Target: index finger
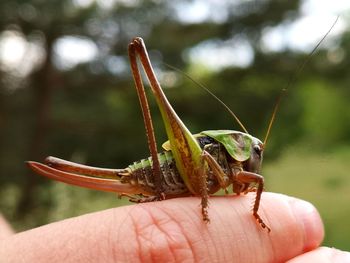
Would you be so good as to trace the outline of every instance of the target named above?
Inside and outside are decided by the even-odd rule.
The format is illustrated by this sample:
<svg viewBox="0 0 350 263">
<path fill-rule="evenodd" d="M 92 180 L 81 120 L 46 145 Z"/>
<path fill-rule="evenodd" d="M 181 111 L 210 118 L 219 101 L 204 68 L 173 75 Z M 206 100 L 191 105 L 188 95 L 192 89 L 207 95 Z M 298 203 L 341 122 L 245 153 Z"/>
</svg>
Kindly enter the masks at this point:
<svg viewBox="0 0 350 263">
<path fill-rule="evenodd" d="M 0 259 L 11 259 L 17 263 L 20 257 L 27 262 L 63 262 L 89 261 L 106 262 L 175 262 L 192 261 L 225 262 L 234 260 L 236 262 L 283 262 L 314 248 L 318 247 L 323 238 L 323 228 L 321 220 L 315 208 L 307 202 L 279 194 L 264 193 L 261 208 L 261 215 L 271 227 L 271 233 L 267 233 L 255 222 L 250 210 L 255 195 L 228 197 L 214 197 L 210 199 L 209 215 L 211 220 L 211 224 L 205 224 L 202 220 L 199 205 L 201 201 L 197 198 L 181 198 L 152 203 L 117 208 L 78 217 L 51 224 L 15 235 L 0 246 Z"/>
</svg>

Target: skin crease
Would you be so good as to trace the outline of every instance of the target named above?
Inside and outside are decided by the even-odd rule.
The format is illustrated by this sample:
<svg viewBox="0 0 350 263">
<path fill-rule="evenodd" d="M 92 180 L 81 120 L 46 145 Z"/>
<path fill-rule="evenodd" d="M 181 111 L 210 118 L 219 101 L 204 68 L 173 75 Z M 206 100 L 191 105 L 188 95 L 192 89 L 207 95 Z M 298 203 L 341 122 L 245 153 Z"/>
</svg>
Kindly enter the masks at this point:
<svg viewBox="0 0 350 263">
<path fill-rule="evenodd" d="M 212 221 L 208 224 L 203 223 L 200 211 L 200 199 L 193 197 L 172 199 L 163 201 L 116 208 L 77 217 L 50 224 L 13 235 L 9 231 L 7 236 L 0 240 L 0 262 L 146 262 L 233 262 L 264 262 L 285 262 L 289 260 L 293 263 L 308 262 L 348 262 L 343 259 L 344 255 L 349 257 L 349 253 L 343 252 L 327 252 L 328 248 L 317 248 L 323 240 L 324 233 L 322 222 L 317 211 L 310 203 L 284 195 L 264 192 L 261 206 L 259 211 L 266 224 L 271 227 L 271 234 L 264 230 L 255 222 L 250 210 L 255 195 L 216 197 L 210 198 L 209 216 Z M 3 226 L 0 226 L 0 232 L 3 232 Z M 317 260 L 320 256 L 323 261 Z"/>
</svg>

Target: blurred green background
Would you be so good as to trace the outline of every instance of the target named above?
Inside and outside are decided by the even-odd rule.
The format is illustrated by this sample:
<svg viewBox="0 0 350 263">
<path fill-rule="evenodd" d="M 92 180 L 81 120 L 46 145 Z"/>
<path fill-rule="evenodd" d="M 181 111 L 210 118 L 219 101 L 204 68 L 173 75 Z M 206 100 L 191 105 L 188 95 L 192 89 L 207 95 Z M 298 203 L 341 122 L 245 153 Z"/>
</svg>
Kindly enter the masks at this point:
<svg viewBox="0 0 350 263">
<path fill-rule="evenodd" d="M 121 168 L 148 155 L 146 139 L 139 105 L 130 72 L 127 55 L 127 45 L 134 36 L 143 37 L 149 50 L 152 61 L 165 92 L 178 114 L 193 133 L 208 129 L 240 129 L 236 123 L 214 99 L 181 74 L 166 67 L 163 62 L 179 68 L 206 86 L 226 103 L 240 118 L 251 134 L 263 139 L 278 93 L 286 86 L 312 49 L 328 30 L 338 14 L 342 15 L 335 28 L 293 83 L 282 103 L 266 149 L 263 171 L 269 191 L 279 192 L 305 199 L 315 204 L 324 219 L 326 230 L 325 244 L 350 251 L 350 181 L 349 177 L 350 161 L 350 77 L 349 70 L 350 58 L 349 5 L 342 1 L 343 6 L 334 1 L 328 4 L 311 0 L 299 1 L 272 1 L 268 0 L 242 1 L 213 1 L 71 0 L 1 0 L 0 8 L 0 210 L 19 231 L 69 217 L 128 203 L 111 194 L 69 186 L 48 180 L 32 173 L 23 162 L 27 160 L 40 160 L 49 155 L 95 166 Z M 159 112 L 151 100 L 158 143 L 164 142 L 166 138 Z"/>
</svg>

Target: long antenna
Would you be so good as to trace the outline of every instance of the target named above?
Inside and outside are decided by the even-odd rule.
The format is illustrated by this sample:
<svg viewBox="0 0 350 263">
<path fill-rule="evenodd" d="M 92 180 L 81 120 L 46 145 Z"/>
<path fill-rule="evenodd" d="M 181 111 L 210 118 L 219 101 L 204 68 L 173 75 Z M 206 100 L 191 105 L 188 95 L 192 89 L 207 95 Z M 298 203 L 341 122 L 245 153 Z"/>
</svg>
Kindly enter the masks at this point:
<svg viewBox="0 0 350 263">
<path fill-rule="evenodd" d="M 193 82 L 197 85 L 203 89 L 216 99 L 230 114 L 237 122 L 243 130 L 245 133 L 250 134 L 234 112 L 219 98 L 212 92 L 202 84 L 197 81 L 194 79 L 189 75 L 183 71 L 173 66 L 163 62 L 164 65 L 184 75 Z"/>
<path fill-rule="evenodd" d="M 338 15 L 335 21 L 334 21 L 332 25 L 326 33 L 308 55 L 307 57 L 298 69 L 292 76 L 289 81 L 286 87 L 287 88 L 282 89 L 277 99 L 267 130 L 263 144 L 265 149 L 267 141 L 270 134 L 273 123 L 276 117 L 277 112 L 281 101 L 282 99 L 285 95 L 290 86 L 294 83 L 298 76 L 305 66 L 309 61 L 321 44 L 329 34 L 332 30 L 336 24 L 339 18 L 339 16 Z"/>
</svg>

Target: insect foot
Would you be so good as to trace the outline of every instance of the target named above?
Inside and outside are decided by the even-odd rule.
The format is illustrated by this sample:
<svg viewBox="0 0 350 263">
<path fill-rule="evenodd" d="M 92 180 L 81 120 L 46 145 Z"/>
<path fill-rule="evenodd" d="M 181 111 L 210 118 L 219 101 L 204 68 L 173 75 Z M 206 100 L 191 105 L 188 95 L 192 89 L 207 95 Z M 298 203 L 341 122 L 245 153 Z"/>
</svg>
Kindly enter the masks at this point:
<svg viewBox="0 0 350 263">
<path fill-rule="evenodd" d="M 271 231 L 270 227 L 268 227 L 257 213 L 254 213 L 253 215 L 258 223 L 263 229 L 267 229 L 268 233 L 272 232 Z"/>
<path fill-rule="evenodd" d="M 208 215 L 208 211 L 207 207 L 202 207 L 202 211 L 203 221 L 208 224 L 210 223 L 210 220 Z"/>
</svg>

